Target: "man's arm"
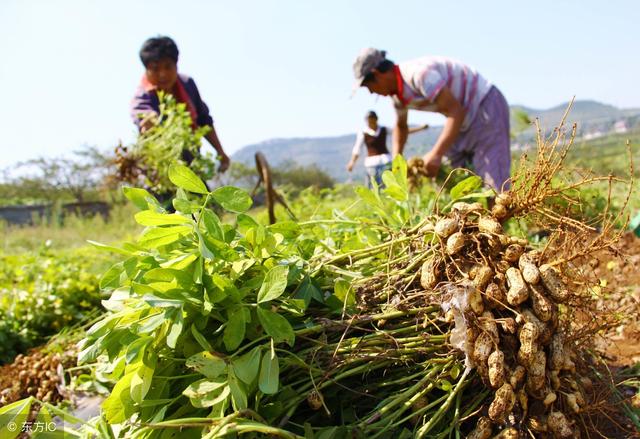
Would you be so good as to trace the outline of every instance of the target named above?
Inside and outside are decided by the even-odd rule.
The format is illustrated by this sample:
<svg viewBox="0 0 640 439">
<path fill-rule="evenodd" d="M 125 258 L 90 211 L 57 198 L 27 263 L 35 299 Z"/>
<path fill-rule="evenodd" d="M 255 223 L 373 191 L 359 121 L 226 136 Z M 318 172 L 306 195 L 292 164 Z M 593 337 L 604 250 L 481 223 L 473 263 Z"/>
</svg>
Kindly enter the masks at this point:
<svg viewBox="0 0 640 439">
<path fill-rule="evenodd" d="M 442 132 L 432 148 L 423 158 L 425 170 L 429 176 L 435 176 L 441 164 L 443 155 L 453 144 L 459 133 L 466 114 L 466 112 L 462 105 L 452 94 L 448 87 L 444 86 L 440 91 L 435 101 L 438 112 L 446 116 L 446 120 Z"/>
<path fill-rule="evenodd" d="M 218 138 L 215 128 L 212 125 L 210 130 L 205 137 L 217 152 L 220 159 L 220 166 L 219 171 L 224 172 L 228 169 L 230 162 L 229 158 L 225 152 Z"/>
<path fill-rule="evenodd" d="M 159 103 L 156 95 L 139 89 L 136 94 L 132 99 L 130 103 L 130 113 L 133 121 L 136 125 L 141 133 L 143 133 L 154 126 L 157 122 L 157 118 L 159 111 Z"/>
<path fill-rule="evenodd" d="M 408 122 L 407 124 L 408 116 L 408 110 L 404 109 L 397 109 L 397 115 L 396 124 L 393 130 L 393 158 L 397 155 L 402 155 L 407 139 L 409 133 Z"/>
</svg>

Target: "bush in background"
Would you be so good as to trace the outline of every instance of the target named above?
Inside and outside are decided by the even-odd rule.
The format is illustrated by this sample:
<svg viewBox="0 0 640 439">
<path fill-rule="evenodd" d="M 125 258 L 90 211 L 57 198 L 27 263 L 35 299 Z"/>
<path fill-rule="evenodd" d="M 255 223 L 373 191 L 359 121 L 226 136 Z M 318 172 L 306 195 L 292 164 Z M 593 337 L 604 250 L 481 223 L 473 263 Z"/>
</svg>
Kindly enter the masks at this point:
<svg viewBox="0 0 640 439">
<path fill-rule="evenodd" d="M 45 245 L 39 252 L 14 256 L 0 256 L 0 363 L 11 361 L 18 354 L 45 341 L 47 337 L 86 319 L 99 307 L 101 298 L 99 290 L 99 275 L 109 264 L 109 255 L 90 248 L 62 251 L 54 251 Z"/>
</svg>

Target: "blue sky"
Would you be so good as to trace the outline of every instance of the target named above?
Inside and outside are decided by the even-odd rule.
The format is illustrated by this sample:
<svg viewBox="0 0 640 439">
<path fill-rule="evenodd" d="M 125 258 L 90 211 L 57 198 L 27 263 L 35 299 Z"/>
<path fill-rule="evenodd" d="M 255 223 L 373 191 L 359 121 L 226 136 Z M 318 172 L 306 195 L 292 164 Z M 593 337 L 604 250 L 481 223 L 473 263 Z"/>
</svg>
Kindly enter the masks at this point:
<svg viewBox="0 0 640 439">
<path fill-rule="evenodd" d="M 178 69 L 193 76 L 212 111 L 221 140 L 229 153 L 251 143 L 277 137 L 340 135 L 355 131 L 367 109 L 376 109 L 385 125 L 394 122 L 390 104 L 385 98 L 375 98 L 363 89 L 351 100 L 352 60 L 361 47 L 382 47 L 395 62 L 428 54 L 452 56 L 472 65 L 503 91 L 509 101 L 543 109 L 568 100 L 574 95 L 579 99 L 593 99 L 622 107 L 640 107 L 638 39 L 637 26 L 640 21 L 640 2 L 631 1 L 439 1 L 256 1 L 45 1 L 0 0 L 0 76 L 2 103 L 0 107 L 0 168 L 36 156 L 66 154 L 86 143 L 106 149 L 121 141 L 131 142 L 136 134 L 128 114 L 128 103 L 143 71 L 136 52 L 147 37 L 163 33 L 174 38 L 182 51 Z M 410 114 L 410 123 L 441 122 L 437 116 Z"/>
</svg>

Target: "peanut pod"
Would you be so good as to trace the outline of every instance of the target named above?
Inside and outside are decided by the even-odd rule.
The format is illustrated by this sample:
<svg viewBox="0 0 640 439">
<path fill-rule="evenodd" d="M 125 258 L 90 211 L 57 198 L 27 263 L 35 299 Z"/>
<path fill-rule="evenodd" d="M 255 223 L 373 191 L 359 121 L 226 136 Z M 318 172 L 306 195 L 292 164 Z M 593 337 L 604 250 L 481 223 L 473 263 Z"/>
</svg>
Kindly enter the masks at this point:
<svg viewBox="0 0 640 439">
<path fill-rule="evenodd" d="M 438 281 L 439 273 L 439 269 L 437 261 L 433 258 L 424 262 L 421 268 L 421 275 L 420 282 L 422 287 L 426 290 L 431 290 L 437 285 Z"/>
<path fill-rule="evenodd" d="M 552 319 L 555 308 L 555 304 L 544 295 L 544 289 L 539 285 L 533 284 L 529 284 L 530 291 L 529 293 L 531 298 L 532 308 L 535 314 L 541 321 L 546 322 Z"/>
<path fill-rule="evenodd" d="M 448 237 L 446 244 L 446 251 L 448 255 L 452 256 L 460 252 L 463 248 L 465 244 L 466 240 L 465 235 L 461 232 L 456 232 Z"/>
<path fill-rule="evenodd" d="M 448 238 L 451 235 L 458 230 L 459 226 L 459 221 L 454 218 L 442 218 L 435 223 L 434 232 L 440 237 L 444 239 Z"/>
<path fill-rule="evenodd" d="M 479 418 L 474 429 L 467 437 L 467 439 L 489 439 L 493 434 L 491 421 L 485 416 Z"/>
<path fill-rule="evenodd" d="M 553 300 L 561 303 L 567 300 L 569 296 L 569 293 L 560 276 L 556 269 L 547 264 L 545 264 L 539 267 L 541 280 Z"/>
<path fill-rule="evenodd" d="M 481 233 L 496 234 L 502 234 L 503 230 L 502 226 L 496 219 L 489 216 L 481 216 L 478 220 L 478 228 Z"/>
<path fill-rule="evenodd" d="M 489 366 L 488 374 L 489 382 L 493 388 L 497 388 L 501 387 L 504 383 L 505 379 L 505 364 L 503 351 L 498 350 L 493 351 L 488 359 L 488 368 Z"/>
<path fill-rule="evenodd" d="M 502 422 L 511 412 L 515 404 L 515 395 L 513 389 L 509 383 L 505 383 L 497 390 L 494 399 L 490 405 L 488 412 L 490 419 L 496 422 Z"/>
<path fill-rule="evenodd" d="M 547 420 L 547 424 L 549 429 L 556 437 L 563 438 L 571 438 L 573 435 L 573 431 L 569 422 L 563 413 L 558 411 L 555 411 L 550 413 Z"/>
<path fill-rule="evenodd" d="M 529 294 L 529 290 L 519 270 L 515 267 L 511 267 L 506 271 L 507 282 L 509 286 L 509 289 L 507 293 L 507 299 L 508 303 L 514 306 L 520 305 L 522 303 L 527 300 Z"/>
</svg>

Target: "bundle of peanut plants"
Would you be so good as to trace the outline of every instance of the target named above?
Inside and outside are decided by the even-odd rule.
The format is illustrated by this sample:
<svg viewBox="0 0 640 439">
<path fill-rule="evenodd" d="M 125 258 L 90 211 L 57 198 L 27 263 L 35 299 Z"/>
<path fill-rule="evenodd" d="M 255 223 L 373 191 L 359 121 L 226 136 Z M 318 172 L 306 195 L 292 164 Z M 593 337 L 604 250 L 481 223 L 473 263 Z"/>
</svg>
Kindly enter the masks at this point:
<svg viewBox="0 0 640 439">
<path fill-rule="evenodd" d="M 482 188 L 481 178 L 472 175 L 424 204 L 409 193 L 406 163 L 398 157 L 383 177 L 385 188 L 359 188 L 360 214 L 337 213 L 331 218 L 261 225 L 246 214 L 252 200 L 238 188 L 222 187 L 210 192 L 189 168 L 173 165 L 167 175 L 178 188 L 174 213 L 168 213 L 143 189 L 129 189 L 126 196 L 141 209 L 135 219 L 146 228 L 137 242 L 118 248 L 103 247 L 124 257 L 104 274 L 100 285 L 112 295 L 104 304 L 109 313 L 89 330 L 80 347 L 80 362 L 94 369 L 96 378 L 114 384 L 102 407 L 102 416 L 81 428 L 77 435 L 146 438 L 194 437 L 379 438 L 474 438 L 575 437 L 593 430 L 589 408 L 604 403 L 594 374 L 599 360 L 590 348 L 591 335 L 608 322 L 593 306 L 593 293 L 581 270 L 582 261 L 594 252 L 610 249 L 619 237 L 612 225 L 621 219 L 605 211 L 597 228 L 555 208 L 580 203 L 570 192 L 601 178 L 583 177 L 571 182 L 563 163 L 568 144 L 558 130 L 552 138 L 540 139 L 537 158 L 522 164 L 509 189 L 498 194 Z M 544 246 L 535 246 L 524 237 L 504 232 L 525 221 L 542 223 L 551 235 Z M 213 211 L 212 203 L 227 212 L 224 223 Z"/>
</svg>

